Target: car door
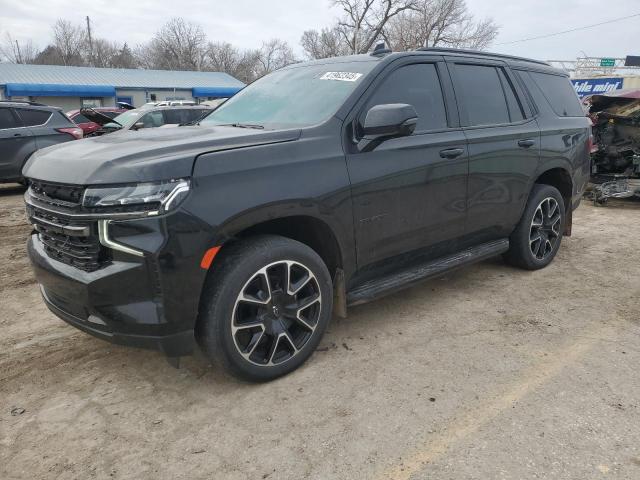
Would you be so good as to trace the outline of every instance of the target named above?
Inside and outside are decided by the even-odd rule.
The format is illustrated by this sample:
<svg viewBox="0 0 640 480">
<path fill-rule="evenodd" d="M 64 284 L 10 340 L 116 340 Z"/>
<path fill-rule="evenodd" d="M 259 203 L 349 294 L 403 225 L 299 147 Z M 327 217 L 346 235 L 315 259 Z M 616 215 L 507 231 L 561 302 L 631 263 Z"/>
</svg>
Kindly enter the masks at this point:
<svg viewBox="0 0 640 480">
<path fill-rule="evenodd" d="M 353 141 L 347 142 L 347 163 L 351 183 L 358 266 L 362 267 L 420 249 L 423 255 L 436 256 L 456 249 L 456 240 L 464 231 L 467 169 L 466 140 L 458 124 L 449 77 L 444 62 L 435 60 L 426 61 L 416 56 L 396 61 L 377 77 L 356 107 L 354 117 L 347 128 L 347 137 L 350 130 L 358 131 L 368 110 L 375 105 L 401 103 L 413 105 L 418 115 L 418 123 L 413 135 L 384 141 L 372 151 L 359 152 Z"/>
<path fill-rule="evenodd" d="M 469 156 L 469 167 L 466 233 L 470 243 L 478 243 L 508 236 L 518 221 L 528 197 L 528 184 L 538 165 L 540 150 L 540 132 L 538 124 L 531 113 L 518 84 L 510 71 L 504 63 L 472 59 L 447 59 L 459 107 L 460 119 L 467 141 Z"/>
<path fill-rule="evenodd" d="M 23 165 L 26 160 L 36 149 L 34 137 L 29 129 L 24 127 L 21 121 L 12 108 L 6 107 L 0 107 L 0 180 L 12 180 L 21 178 L 21 170 Z"/>
</svg>

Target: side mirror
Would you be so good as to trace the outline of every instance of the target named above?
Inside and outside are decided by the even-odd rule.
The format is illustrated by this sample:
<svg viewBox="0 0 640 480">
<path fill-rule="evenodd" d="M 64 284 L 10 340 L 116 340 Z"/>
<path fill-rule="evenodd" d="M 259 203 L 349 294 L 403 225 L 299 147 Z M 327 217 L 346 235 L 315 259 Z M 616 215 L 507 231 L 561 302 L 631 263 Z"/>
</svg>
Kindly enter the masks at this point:
<svg viewBox="0 0 640 480">
<path fill-rule="evenodd" d="M 142 122 L 137 122 L 133 125 L 132 129 L 134 130 L 138 130 L 144 128 L 144 123 Z"/>
<path fill-rule="evenodd" d="M 364 123 L 363 129 L 364 137 L 358 144 L 358 148 L 362 151 L 369 151 L 373 149 L 385 140 L 393 138 L 411 135 L 415 130 L 418 120 L 418 116 L 413 106 L 406 104 L 385 104 L 374 106 L 367 112 Z"/>
</svg>

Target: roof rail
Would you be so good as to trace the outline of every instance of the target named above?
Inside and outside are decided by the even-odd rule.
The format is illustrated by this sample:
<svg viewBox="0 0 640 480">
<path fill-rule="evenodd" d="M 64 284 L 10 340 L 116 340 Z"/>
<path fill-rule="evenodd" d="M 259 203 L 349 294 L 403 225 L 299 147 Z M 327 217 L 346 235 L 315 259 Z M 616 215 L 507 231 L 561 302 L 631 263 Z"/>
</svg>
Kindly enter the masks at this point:
<svg viewBox="0 0 640 480">
<path fill-rule="evenodd" d="M 30 101 L 18 100 L 11 100 L 3 99 L 5 100 L 0 100 L 0 103 L 5 103 L 18 104 L 35 106 L 39 106 L 46 107 L 47 105 L 35 102 Z"/>
<path fill-rule="evenodd" d="M 528 58 L 515 56 L 468 49 L 461 49 L 441 47 L 422 47 L 417 49 L 417 51 L 439 52 L 446 53 L 453 53 L 470 54 L 480 56 L 502 58 L 507 59 L 527 62 L 550 66 L 547 62 Z"/>
</svg>

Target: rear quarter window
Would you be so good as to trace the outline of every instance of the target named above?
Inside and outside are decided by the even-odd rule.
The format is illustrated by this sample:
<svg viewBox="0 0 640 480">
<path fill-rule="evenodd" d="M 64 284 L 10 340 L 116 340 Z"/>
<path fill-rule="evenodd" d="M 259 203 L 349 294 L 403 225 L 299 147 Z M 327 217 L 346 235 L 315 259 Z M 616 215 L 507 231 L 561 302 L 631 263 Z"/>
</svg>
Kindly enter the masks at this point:
<svg viewBox="0 0 640 480">
<path fill-rule="evenodd" d="M 552 109 L 558 116 L 565 117 L 583 117 L 584 113 L 576 93 L 568 78 L 563 76 L 536 72 L 529 72 L 530 76 L 541 91 Z"/>
<path fill-rule="evenodd" d="M 25 126 L 36 126 L 45 124 L 51 116 L 51 112 L 39 110 L 16 108 L 15 110 L 18 114 L 22 120 Z"/>
</svg>

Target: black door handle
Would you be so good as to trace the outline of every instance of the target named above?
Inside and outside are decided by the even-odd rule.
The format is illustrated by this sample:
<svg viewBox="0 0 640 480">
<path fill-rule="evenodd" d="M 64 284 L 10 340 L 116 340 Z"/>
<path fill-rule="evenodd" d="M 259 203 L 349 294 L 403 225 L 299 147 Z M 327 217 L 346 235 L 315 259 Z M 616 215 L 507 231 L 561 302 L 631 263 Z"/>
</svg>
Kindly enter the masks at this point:
<svg viewBox="0 0 640 480">
<path fill-rule="evenodd" d="M 524 139 L 518 141 L 518 145 L 523 148 L 528 148 L 534 145 L 535 145 L 535 140 L 531 139 Z"/>
<path fill-rule="evenodd" d="M 20 133 L 16 133 L 12 136 L 16 137 L 20 137 L 23 135 Z"/>
<path fill-rule="evenodd" d="M 440 157 L 445 158 L 451 159 L 456 158 L 464 153 L 464 150 L 461 148 L 449 148 L 451 149 L 446 149 L 439 151 Z"/>
</svg>

